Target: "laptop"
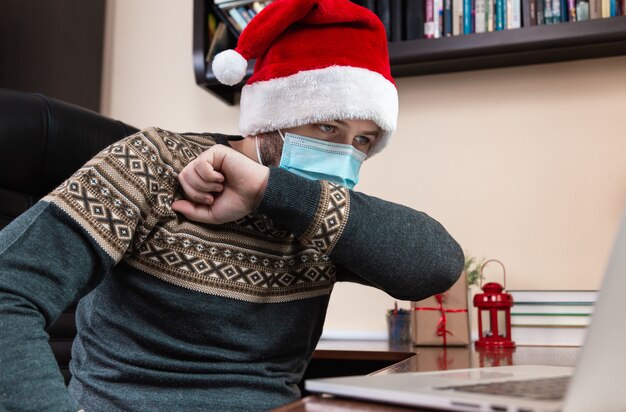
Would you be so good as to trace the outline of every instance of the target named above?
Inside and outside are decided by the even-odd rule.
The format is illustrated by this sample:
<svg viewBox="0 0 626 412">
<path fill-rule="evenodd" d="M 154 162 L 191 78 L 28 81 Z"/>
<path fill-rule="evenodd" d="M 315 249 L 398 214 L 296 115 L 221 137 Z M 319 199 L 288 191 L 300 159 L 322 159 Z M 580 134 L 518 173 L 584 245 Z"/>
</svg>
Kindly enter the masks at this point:
<svg viewBox="0 0 626 412">
<path fill-rule="evenodd" d="M 626 411 L 626 325 L 623 315 L 626 305 L 626 214 L 625 210 L 604 276 L 601 289 L 576 368 L 550 366 L 524 365 L 365 376 L 314 379 L 305 381 L 305 389 L 311 392 L 425 408 L 459 411 L 504 411 L 527 412 L 546 411 L 585 412 Z"/>
</svg>

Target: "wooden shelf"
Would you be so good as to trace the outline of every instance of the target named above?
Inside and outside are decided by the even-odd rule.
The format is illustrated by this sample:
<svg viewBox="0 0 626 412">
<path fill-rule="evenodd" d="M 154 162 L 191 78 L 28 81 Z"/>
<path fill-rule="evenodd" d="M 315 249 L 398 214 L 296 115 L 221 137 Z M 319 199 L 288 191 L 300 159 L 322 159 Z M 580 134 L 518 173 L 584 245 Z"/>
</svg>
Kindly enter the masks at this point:
<svg viewBox="0 0 626 412">
<path fill-rule="evenodd" d="M 433 39 L 426 39 L 389 43 L 389 51 L 392 76 L 403 77 L 515 66 L 622 55 L 626 55 L 626 16 L 621 16 L 587 21 L 527 27 L 519 29 Z M 240 91 L 245 81 L 234 87 L 220 85 L 204 59 L 208 48 L 207 39 L 206 16 L 212 5 L 212 0 L 194 0 L 194 68 L 197 84 L 231 105 L 238 104 Z M 251 75 L 254 62 L 249 62 L 247 78 Z"/>
</svg>

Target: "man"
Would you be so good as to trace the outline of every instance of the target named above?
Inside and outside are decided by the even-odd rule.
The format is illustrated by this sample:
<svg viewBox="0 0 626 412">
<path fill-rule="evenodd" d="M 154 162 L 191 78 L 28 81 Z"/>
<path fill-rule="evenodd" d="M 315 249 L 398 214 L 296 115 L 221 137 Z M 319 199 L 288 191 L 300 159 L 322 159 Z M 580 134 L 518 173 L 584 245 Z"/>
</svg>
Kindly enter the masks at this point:
<svg viewBox="0 0 626 412">
<path fill-rule="evenodd" d="M 440 224 L 422 213 L 350 190 L 357 182 L 360 163 L 380 151 L 393 133 L 397 116 L 397 94 L 389 72 L 384 30 L 374 14 L 345 0 L 277 0 L 252 20 L 241 36 L 237 49 L 215 59 L 214 72 L 226 83 L 237 83 L 246 58 L 258 58 L 255 72 L 242 91 L 240 128 L 245 139 L 220 135 L 180 135 L 156 128 L 146 129 L 107 148 L 55 190 L 0 233 L 0 409 L 116 411 L 153 410 L 266 410 L 298 399 L 297 387 L 320 336 L 330 293 L 336 281 L 353 281 L 377 287 L 399 299 L 420 299 L 447 289 L 457 279 L 464 262 L 460 248 Z M 77 300 L 77 337 L 73 345 L 69 391 L 65 387 L 43 331 L 64 309 Z"/>
</svg>

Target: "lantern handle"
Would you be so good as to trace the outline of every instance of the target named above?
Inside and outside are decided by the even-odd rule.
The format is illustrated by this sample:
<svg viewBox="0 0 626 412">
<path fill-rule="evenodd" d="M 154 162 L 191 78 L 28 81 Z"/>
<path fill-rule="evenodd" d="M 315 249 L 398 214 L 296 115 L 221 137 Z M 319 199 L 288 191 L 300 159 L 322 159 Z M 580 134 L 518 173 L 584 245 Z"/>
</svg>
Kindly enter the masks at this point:
<svg viewBox="0 0 626 412">
<path fill-rule="evenodd" d="M 480 286 L 479 286 L 482 290 L 482 282 L 484 277 L 483 272 L 484 269 L 487 264 L 491 262 L 494 262 L 499 263 L 503 270 L 503 274 L 504 282 L 503 289 L 506 290 L 506 270 L 504 264 L 500 261 L 496 259 L 490 259 L 486 261 L 485 261 L 481 267 L 480 274 Z"/>
</svg>

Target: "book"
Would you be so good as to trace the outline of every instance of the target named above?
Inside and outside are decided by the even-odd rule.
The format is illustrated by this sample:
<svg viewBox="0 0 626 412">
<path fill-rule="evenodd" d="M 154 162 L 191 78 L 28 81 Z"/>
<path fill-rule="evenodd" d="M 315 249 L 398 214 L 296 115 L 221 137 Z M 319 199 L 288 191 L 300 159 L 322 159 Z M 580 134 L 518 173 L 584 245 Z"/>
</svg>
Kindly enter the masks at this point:
<svg viewBox="0 0 626 412">
<path fill-rule="evenodd" d="M 472 34 L 472 0 L 463 0 L 463 34 Z M 498 0 L 503 1 L 505 0 Z"/>
<path fill-rule="evenodd" d="M 425 0 L 425 19 L 424 32 L 426 38 L 435 38 L 435 34 L 436 34 L 434 17 L 435 13 L 435 7 L 434 0 Z"/>
<path fill-rule="evenodd" d="M 601 0 L 602 2 L 602 18 L 604 18 L 611 17 L 610 10 L 610 4 L 611 0 Z"/>
<path fill-rule="evenodd" d="M 529 27 L 532 25 L 531 22 L 531 10 L 530 12 L 531 7 L 530 0 L 522 0 L 522 23 L 523 27 Z"/>
<path fill-rule="evenodd" d="M 577 4 L 577 0 L 567 0 L 567 9 L 568 20 L 573 22 L 578 20 L 577 19 L 576 12 L 577 7 L 576 2 Z"/>
<path fill-rule="evenodd" d="M 376 5 L 375 0 L 362 0 L 362 6 L 374 12 L 376 11 Z"/>
<path fill-rule="evenodd" d="M 551 0 L 544 0 L 544 20 L 546 25 L 550 25 L 553 24 L 553 18 L 552 7 L 553 1 Z"/>
<path fill-rule="evenodd" d="M 500 31 L 505 29 L 506 20 L 506 16 L 505 11 L 506 0 L 495 0 L 495 30 Z M 545 1 L 551 1 L 547 0 Z"/>
<path fill-rule="evenodd" d="M 485 16 L 486 22 L 486 29 L 489 33 L 494 31 L 495 11 L 495 4 L 494 0 L 486 0 L 486 13 L 485 11 L 486 18 Z"/>
<path fill-rule="evenodd" d="M 486 32 L 486 4 L 485 0 L 475 0 L 475 12 L 474 16 L 475 22 L 474 27 L 475 25 L 475 33 L 482 33 Z"/>
<path fill-rule="evenodd" d="M 434 38 L 440 38 L 442 34 L 443 24 L 443 0 L 434 0 L 434 11 L 433 9 L 434 17 L 433 22 L 435 33 Z"/>
<path fill-rule="evenodd" d="M 259 1 L 256 1 L 252 3 L 252 7 L 254 11 L 258 14 L 265 6 L 265 4 Z"/>
<path fill-rule="evenodd" d="M 559 0 L 560 2 L 560 21 L 558 21 L 562 23 L 564 22 L 568 22 L 569 20 L 568 1 L 570 0 Z"/>
<path fill-rule="evenodd" d="M 248 13 L 248 9 L 242 6 L 236 8 L 240 15 L 242 16 L 246 23 L 246 25 L 252 20 L 252 16 Z"/>
<path fill-rule="evenodd" d="M 552 15 L 553 23 L 556 24 L 561 22 L 561 0 L 553 0 L 552 9 Z"/>
<path fill-rule="evenodd" d="M 442 36 L 448 37 L 452 35 L 452 0 L 443 0 L 443 23 Z"/>
<path fill-rule="evenodd" d="M 507 29 L 516 29 L 521 27 L 521 0 L 511 0 L 510 4 L 511 6 L 507 11 L 509 18 L 508 25 Z"/>
<path fill-rule="evenodd" d="M 232 8 L 228 10 L 229 14 L 236 23 L 237 24 L 236 28 L 240 34 L 247 25 L 247 21 L 244 18 L 240 13 L 237 8 Z"/>
<path fill-rule="evenodd" d="M 593 314 L 594 306 L 590 303 L 573 305 L 575 304 L 549 304 L 531 303 L 521 304 L 515 303 L 511 309 L 511 314 L 522 315 L 529 315 L 548 314 L 559 315 L 582 314 Z"/>
<path fill-rule="evenodd" d="M 220 52 L 229 49 L 231 45 L 230 40 L 227 29 L 226 24 L 222 22 L 219 22 L 210 43 L 209 49 L 205 58 L 206 62 L 211 62 L 215 56 Z"/>
<path fill-rule="evenodd" d="M 537 25 L 537 0 L 531 0 L 529 1 L 530 5 L 530 26 L 534 26 Z"/>
<path fill-rule="evenodd" d="M 463 33 L 463 0 L 453 0 L 453 4 L 452 8 L 453 12 L 453 36 L 457 36 Z M 494 1 L 492 0 L 485 0 L 488 1 Z"/>
<path fill-rule="evenodd" d="M 518 345 L 545 346 L 582 346 L 587 330 L 585 326 L 549 326 L 545 327 L 539 326 L 512 326 L 511 329 L 512 340 Z"/>
<path fill-rule="evenodd" d="M 576 14 L 577 20 L 575 21 L 582 21 L 589 20 L 590 17 L 589 4 L 588 0 L 576 0 Z"/>
<path fill-rule="evenodd" d="M 402 0 L 390 0 L 390 21 L 391 41 L 394 42 L 403 41 L 403 17 Z"/>
<path fill-rule="evenodd" d="M 600 0 L 590 0 L 590 19 L 597 19 L 602 18 L 602 1 Z"/>
<path fill-rule="evenodd" d="M 545 9 L 545 0 L 537 0 L 537 7 L 536 11 L 537 17 L 537 25 L 544 25 L 545 23 L 544 13 Z"/>
<path fill-rule="evenodd" d="M 390 4 L 390 0 L 376 0 L 376 14 L 379 18 L 383 24 L 387 37 L 387 41 L 391 41 L 391 19 Z"/>
<path fill-rule="evenodd" d="M 511 325 L 514 326 L 589 326 L 591 319 L 591 314 L 560 315 L 548 314 L 530 314 L 528 315 L 512 314 L 511 319 Z"/>
<path fill-rule="evenodd" d="M 424 26 L 425 22 L 424 17 L 424 13 L 425 9 L 424 0 L 411 0 L 405 2 L 405 32 L 405 36 L 406 40 L 410 40 L 422 38 L 424 37 Z"/>
<path fill-rule="evenodd" d="M 540 303 L 549 302 L 583 302 L 592 303 L 597 301 L 599 292 L 596 290 L 508 290 L 508 293 L 512 295 L 515 304 L 525 302 L 536 302 Z"/>
</svg>

